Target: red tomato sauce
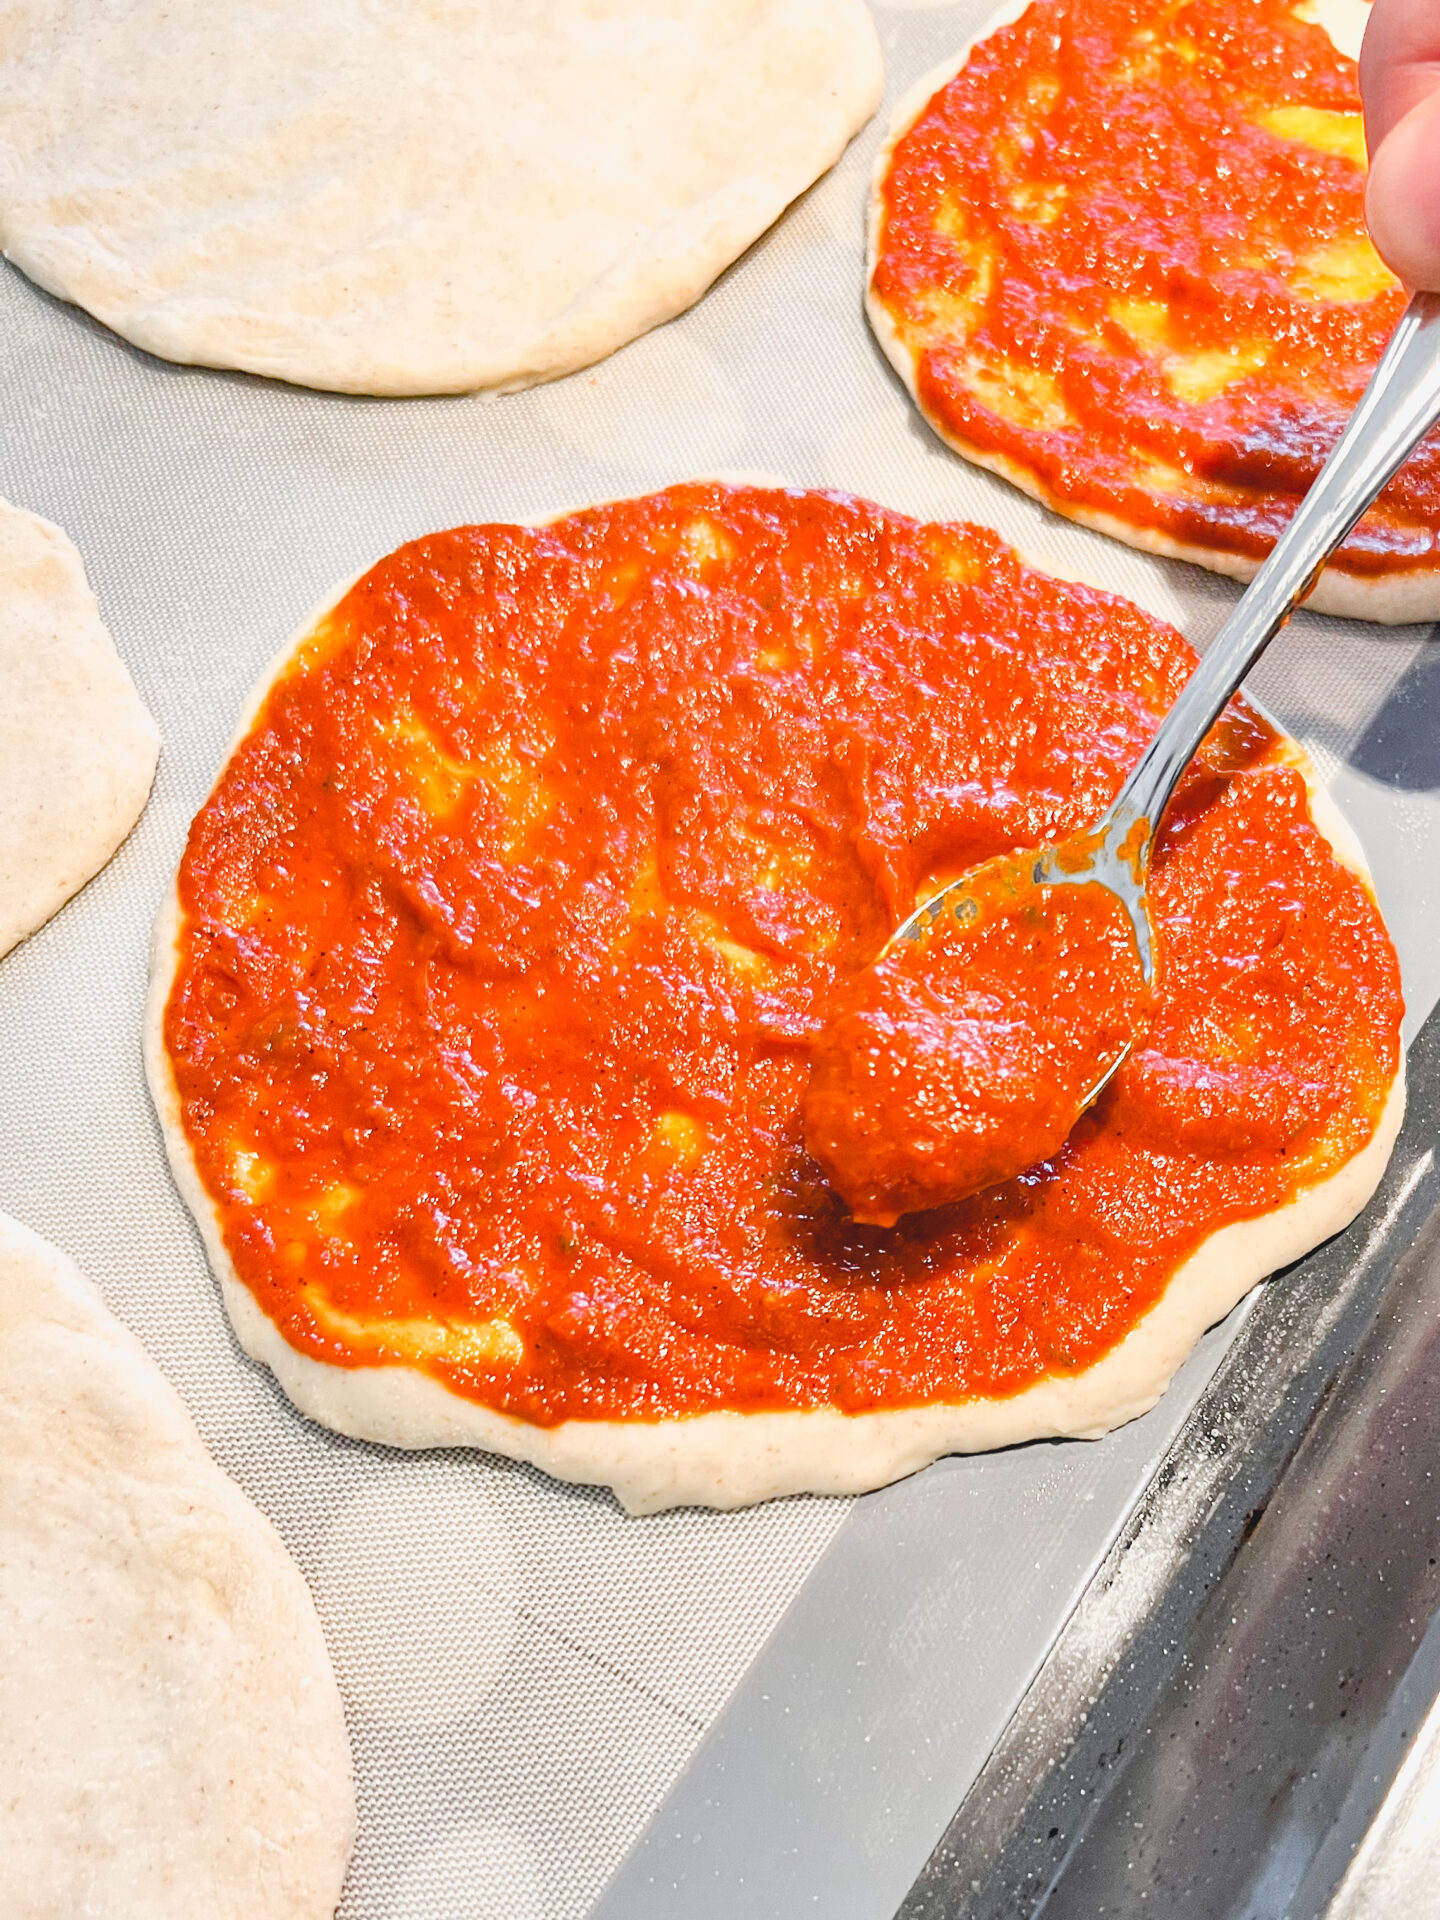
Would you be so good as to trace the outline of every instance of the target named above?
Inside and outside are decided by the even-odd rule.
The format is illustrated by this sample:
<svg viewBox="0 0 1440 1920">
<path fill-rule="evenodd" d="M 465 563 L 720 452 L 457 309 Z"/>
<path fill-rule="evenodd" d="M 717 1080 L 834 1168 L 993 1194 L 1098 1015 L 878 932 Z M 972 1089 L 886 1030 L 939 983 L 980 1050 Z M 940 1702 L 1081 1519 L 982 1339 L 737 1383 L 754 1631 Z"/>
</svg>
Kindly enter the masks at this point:
<svg viewBox="0 0 1440 1920">
<path fill-rule="evenodd" d="M 1403 308 L 1403 292 L 1369 245 L 1364 220 L 1365 163 L 1356 66 L 1288 0 L 1037 0 L 1019 20 L 986 38 L 896 145 L 885 184 L 872 290 L 912 360 L 918 401 L 944 435 L 1018 470 L 1061 509 L 1109 516 L 1188 544 L 1254 558 L 1267 553 L 1334 443 Z M 1360 576 L 1435 566 L 1440 525 L 1440 439 L 1428 439 L 1331 563 Z"/>
<path fill-rule="evenodd" d="M 548 527 L 470 526 L 412 542 L 365 574 L 282 670 L 193 825 L 180 872 L 180 952 L 163 1024 L 189 1142 L 241 1280 L 295 1349 L 336 1365 L 419 1364 L 456 1391 L 536 1422 L 834 1404 L 853 1411 L 1003 1393 L 1090 1363 L 1121 1339 L 1206 1234 L 1274 1207 L 1365 1145 L 1397 1063 L 1400 999 L 1394 955 L 1372 899 L 1309 822 L 1304 786 L 1267 727 L 1240 703 L 1211 737 L 1168 814 L 1152 876 L 1163 976 L 1146 1041 L 1064 1147 L 1020 1178 L 890 1231 L 856 1225 L 803 1145 L 801 1113 L 813 1045 L 838 982 L 869 963 L 936 874 L 1063 836 L 1097 819 L 1194 661 L 1174 631 L 1116 598 L 1028 571 L 993 533 L 913 520 L 845 496 L 695 484 L 579 514 Z"/>
<path fill-rule="evenodd" d="M 1033 852 L 992 862 L 969 876 L 939 915 L 886 951 L 875 964 L 841 983 L 826 1027 L 815 1043 L 804 1111 L 806 1145 L 859 1221 L 890 1227 L 904 1214 L 949 1204 L 1025 1172 L 1060 1149 L 1093 1091 L 1139 1034 L 1146 993 L 1128 912 L 1114 893 L 1100 884 L 1036 885 Z"/>
</svg>

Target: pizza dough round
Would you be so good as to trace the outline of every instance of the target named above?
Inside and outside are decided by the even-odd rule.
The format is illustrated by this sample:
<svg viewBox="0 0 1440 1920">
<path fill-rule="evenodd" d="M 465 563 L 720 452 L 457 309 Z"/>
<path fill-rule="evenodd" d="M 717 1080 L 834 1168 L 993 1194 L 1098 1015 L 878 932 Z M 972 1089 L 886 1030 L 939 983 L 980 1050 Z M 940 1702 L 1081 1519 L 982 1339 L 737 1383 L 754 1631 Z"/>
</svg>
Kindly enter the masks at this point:
<svg viewBox="0 0 1440 1920">
<path fill-rule="evenodd" d="M 1187 561 L 1247 582 L 1257 572 L 1261 561 L 1245 553 L 1181 537 L 1162 527 L 1138 523 L 1091 501 L 1081 501 L 1055 486 L 1029 461 L 992 446 L 976 444 L 937 416 L 921 399 L 917 352 L 889 306 L 875 291 L 875 273 L 884 231 L 883 189 L 896 148 L 928 108 L 935 95 L 965 68 L 977 48 L 1027 13 L 1031 0 L 1007 0 L 960 50 L 917 82 L 898 102 L 873 168 L 868 219 L 866 309 L 876 338 L 931 427 L 957 454 L 1002 478 L 1060 514 L 1142 550 Z M 1428 558 L 1416 565 L 1372 575 L 1332 563 L 1323 571 L 1307 604 L 1318 612 L 1395 624 L 1440 619 L 1440 566 Z M 1293 11 L 1299 20 L 1323 29 L 1340 55 L 1356 61 L 1369 11 L 1368 0 L 1302 0 Z M 1158 25 L 1149 38 L 1171 30 Z M 1170 476 L 1178 486 L 1185 476 Z"/>
<path fill-rule="evenodd" d="M 861 0 L 419 0 L 398 6 L 343 0 L 217 6 L 202 0 L 19 0 L 8 9 L 0 92 L 0 247 L 30 277 L 149 351 L 175 361 L 238 368 L 316 388 L 389 395 L 519 387 L 585 366 L 685 308 L 831 164 L 878 104 L 882 76 L 876 31 Z"/>
<path fill-rule="evenodd" d="M 1268 1214 L 1218 1228 L 1176 1269 L 1158 1301 L 1119 1343 L 1082 1374 L 1049 1376 L 1007 1397 L 848 1414 L 836 1407 L 751 1413 L 712 1411 L 656 1420 L 570 1419 L 543 1427 L 461 1396 L 416 1366 L 332 1366 L 292 1348 L 240 1278 L 225 1243 L 221 1219 L 196 1166 L 164 1033 L 164 1018 L 181 957 L 182 915 L 177 884 L 157 917 L 145 1029 L 146 1069 L 177 1187 L 199 1227 L 231 1321 L 244 1351 L 272 1370 L 292 1402 L 309 1417 L 344 1434 L 402 1448 L 475 1446 L 529 1462 L 562 1479 L 611 1486 L 629 1512 L 643 1513 L 692 1504 L 728 1509 L 795 1492 L 853 1494 L 887 1484 L 948 1453 L 982 1451 L 1039 1438 L 1100 1436 L 1152 1407 L 1205 1330 L 1226 1315 L 1255 1284 L 1345 1227 L 1370 1198 L 1388 1162 L 1405 1111 L 1403 1052 L 1369 1141 L 1351 1159 Z M 1342 865 L 1370 881 L 1356 837 L 1318 784 L 1300 747 L 1286 746 L 1307 781 L 1311 819 Z M 243 741 L 273 685 L 354 582 L 348 581 L 309 616 L 265 672 L 240 718 L 234 745 Z"/>
<path fill-rule="evenodd" d="M 42 519 L 0 500 L 0 955 L 38 928 L 106 864 L 137 821 L 153 783 L 160 737 L 103 625 L 79 555 L 63 531 Z"/>
<path fill-rule="evenodd" d="M 344 1717 L 315 1610 L 302 1577 L 269 1523 L 209 1457 L 184 1406 L 150 1359 L 66 1256 L 17 1223 L 0 1215 L 0 1666 L 0 1847 L 9 1920 L 131 1914 L 150 1920 L 328 1920 L 335 1910 L 354 1833 L 354 1805 Z"/>
</svg>

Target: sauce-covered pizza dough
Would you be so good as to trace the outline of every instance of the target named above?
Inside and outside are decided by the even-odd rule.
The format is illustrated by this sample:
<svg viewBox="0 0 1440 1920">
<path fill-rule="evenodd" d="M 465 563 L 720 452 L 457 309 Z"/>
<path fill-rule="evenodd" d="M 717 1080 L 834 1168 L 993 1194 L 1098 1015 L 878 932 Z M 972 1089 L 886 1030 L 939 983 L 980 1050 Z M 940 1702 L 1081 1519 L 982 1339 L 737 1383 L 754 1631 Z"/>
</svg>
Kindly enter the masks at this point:
<svg viewBox="0 0 1440 1920">
<path fill-rule="evenodd" d="M 1139 546 L 1249 578 L 1274 543 L 1351 411 L 1403 307 L 1402 289 L 1371 246 L 1364 223 L 1365 144 L 1356 68 L 1356 11 L 1333 0 L 1038 0 L 1006 9 L 989 30 L 901 101 L 876 166 L 871 201 L 868 307 L 876 335 L 933 427 L 956 451 L 1012 481 L 1058 511 Z M 1440 441 L 1431 437 L 1327 567 L 1311 603 L 1322 610 L 1390 621 L 1440 616 Z"/>
<path fill-rule="evenodd" d="M 310 1595 L 275 1531 L 210 1458 L 185 1408 L 154 1364 L 65 1255 L 0 1215 L 0 1740 L 0 1843 L 6 1920 L 133 1916 L 158 1920 L 330 1920 L 339 1897 L 355 1826 L 350 1762 L 341 1704 Z"/>
<path fill-rule="evenodd" d="M 46 290 L 79 304 L 137 345 L 172 360 L 232 367 L 321 388 L 390 395 L 521 386 L 586 365 L 684 309 L 828 167 L 878 104 L 882 76 L 875 32 L 863 0 L 426 0 L 379 6 L 363 0 L 245 0 L 11 0 L 0 67 L 0 246 Z"/>
<path fill-rule="evenodd" d="M 109 860 L 141 815 L 151 787 L 159 754 L 160 737 L 103 625 L 79 555 L 59 527 L 0 501 L 0 955 L 44 923 Z"/>
<path fill-rule="evenodd" d="M 1398 969 L 1367 884 L 1284 740 L 1238 701 L 1187 774 L 1161 832 L 1151 880 L 1162 973 L 1143 1044 L 1059 1152 L 985 1195 L 884 1229 L 856 1225 L 803 1146 L 801 1107 L 832 998 L 944 872 L 1076 831 L 1097 818 L 1194 661 L 1174 630 L 1111 595 L 1037 574 L 985 529 L 919 522 L 844 495 L 700 482 L 534 526 L 467 526 L 415 541 L 378 563 L 302 631 L 263 683 L 190 842 L 156 937 L 147 1063 L 178 1181 L 201 1225 L 241 1339 L 316 1418 L 399 1445 L 475 1441 L 617 1489 L 633 1507 L 874 1486 L 942 1452 L 1058 1432 L 1097 1433 L 1150 1404 L 1199 1332 L 1259 1277 L 1347 1220 L 1379 1177 L 1401 1111 Z"/>
</svg>

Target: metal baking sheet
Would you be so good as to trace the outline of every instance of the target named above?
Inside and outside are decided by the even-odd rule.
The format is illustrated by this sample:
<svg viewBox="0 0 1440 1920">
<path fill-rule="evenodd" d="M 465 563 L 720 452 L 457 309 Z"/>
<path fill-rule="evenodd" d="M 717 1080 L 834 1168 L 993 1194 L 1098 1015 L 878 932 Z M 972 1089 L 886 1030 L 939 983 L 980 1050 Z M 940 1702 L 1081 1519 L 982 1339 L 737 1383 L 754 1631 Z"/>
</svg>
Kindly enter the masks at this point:
<svg viewBox="0 0 1440 1920">
<path fill-rule="evenodd" d="M 0 1206 L 73 1253 L 183 1393 L 216 1455 L 277 1523 L 315 1591 L 346 1697 L 358 1772 L 361 1824 L 343 1920 L 638 1920 L 649 1914 L 883 1920 L 905 1895 L 1245 1317 L 1212 1334 L 1155 1413 L 1100 1444 L 1042 1445 L 942 1465 L 861 1502 L 795 1499 L 743 1514 L 626 1519 L 609 1499 L 476 1454 L 404 1456 L 330 1436 L 300 1419 L 233 1344 L 193 1229 L 171 1186 L 140 1070 L 139 1036 L 149 923 L 253 678 L 303 614 L 331 586 L 408 537 L 463 520 L 524 517 L 721 468 L 750 468 L 847 488 L 920 514 L 985 520 L 1041 561 L 1128 593 L 1204 643 L 1235 598 L 1232 585 L 1071 528 L 948 454 L 920 424 L 868 334 L 861 309 L 863 194 L 884 113 L 843 161 L 687 315 L 594 369 L 527 395 L 418 401 L 351 400 L 148 359 L 7 269 L 0 271 L 0 492 L 58 521 L 78 543 L 114 635 L 166 737 L 156 792 L 137 832 L 98 881 L 0 964 Z M 1312 750 L 1366 843 L 1401 956 L 1413 1030 L 1440 993 L 1440 682 L 1423 634 L 1300 618 L 1255 679 L 1255 692 Z M 987 7 L 964 4 L 876 7 L 893 98 L 976 29 Z"/>
</svg>

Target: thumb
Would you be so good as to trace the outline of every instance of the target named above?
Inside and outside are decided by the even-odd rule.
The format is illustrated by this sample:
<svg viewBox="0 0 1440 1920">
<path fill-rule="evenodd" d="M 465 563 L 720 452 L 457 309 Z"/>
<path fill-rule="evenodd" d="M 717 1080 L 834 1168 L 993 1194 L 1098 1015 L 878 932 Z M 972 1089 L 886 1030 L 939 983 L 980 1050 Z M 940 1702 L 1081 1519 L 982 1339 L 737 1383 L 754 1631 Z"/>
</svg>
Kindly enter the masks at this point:
<svg viewBox="0 0 1440 1920">
<path fill-rule="evenodd" d="M 1366 204 L 1367 220 L 1375 246 L 1388 265 L 1412 289 L 1440 290 L 1440 92 L 1440 88 L 1411 108 L 1386 135 L 1371 158 Z"/>
</svg>

